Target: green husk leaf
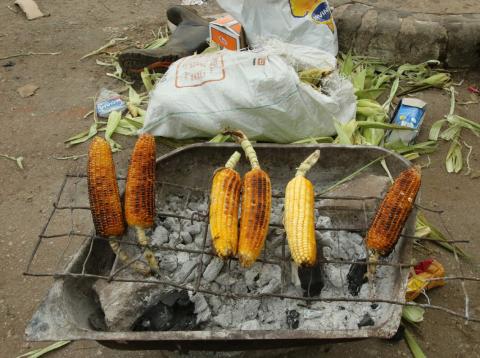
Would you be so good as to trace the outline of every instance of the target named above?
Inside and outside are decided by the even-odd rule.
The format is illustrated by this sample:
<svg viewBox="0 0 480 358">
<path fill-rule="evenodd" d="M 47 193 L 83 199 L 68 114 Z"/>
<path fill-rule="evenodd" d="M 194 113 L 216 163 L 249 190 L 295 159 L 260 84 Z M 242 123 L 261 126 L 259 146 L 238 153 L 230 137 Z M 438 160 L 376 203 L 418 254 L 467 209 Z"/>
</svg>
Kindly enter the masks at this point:
<svg viewBox="0 0 480 358">
<path fill-rule="evenodd" d="M 364 121 L 356 121 L 357 126 L 360 128 L 367 128 L 386 129 L 407 130 L 414 130 L 413 128 L 387 123 L 378 122 Z"/>
<path fill-rule="evenodd" d="M 447 121 L 446 119 L 442 119 L 444 120 L 439 120 L 434 123 L 431 128 L 429 134 L 429 140 L 437 141 L 441 131 L 442 127 Z"/>
<path fill-rule="evenodd" d="M 129 99 L 128 101 L 132 104 L 136 106 L 138 106 L 140 105 L 142 101 L 140 96 L 135 90 L 132 86 L 128 86 L 129 94 Z"/>
<path fill-rule="evenodd" d="M 451 144 L 449 150 L 447 154 L 445 164 L 446 162 L 446 168 L 448 173 L 452 173 L 453 172 L 457 173 L 461 171 L 463 167 L 463 159 L 461 147 L 461 143 L 456 139 L 454 139 Z"/>
<path fill-rule="evenodd" d="M 414 324 L 422 322 L 424 319 L 424 315 L 425 311 L 423 308 L 418 306 L 408 305 L 409 306 L 404 306 L 402 312 L 402 318 L 409 322 Z"/>
<path fill-rule="evenodd" d="M 385 91 L 385 89 L 383 88 L 369 88 L 371 89 L 367 89 L 359 90 L 355 91 L 355 95 L 356 95 L 358 99 L 376 99 L 382 95 Z"/>
<path fill-rule="evenodd" d="M 353 58 L 351 52 L 347 53 L 349 54 L 344 55 L 343 60 L 340 64 L 339 71 L 342 74 L 347 77 L 348 77 L 352 74 L 354 67 Z"/>
<path fill-rule="evenodd" d="M 113 134 L 117 128 L 120 122 L 121 118 L 121 113 L 117 111 L 112 111 L 109 115 L 106 128 L 105 129 L 105 138 L 110 145 L 112 149 L 112 151 L 117 151 L 121 149 L 121 145 L 116 142 L 111 138 Z"/>
<path fill-rule="evenodd" d="M 293 144 L 310 144 L 327 143 L 331 143 L 335 140 L 331 137 L 310 137 L 308 138 L 307 138 L 290 143 Z"/>
<path fill-rule="evenodd" d="M 112 39 L 107 43 L 96 50 L 93 51 L 87 54 L 80 58 L 80 60 L 86 59 L 87 58 L 98 54 L 103 52 L 106 49 L 115 45 L 119 42 L 125 41 L 129 38 L 128 37 L 124 37 L 122 38 L 114 38 Z"/>
<path fill-rule="evenodd" d="M 223 143 L 228 141 L 232 138 L 231 137 L 230 135 L 225 135 L 221 133 L 217 135 L 210 140 L 208 141 L 211 143 Z"/>
<path fill-rule="evenodd" d="M 405 336 L 405 340 L 414 358 L 426 358 L 426 356 L 423 352 L 416 340 L 414 336 L 408 328 L 405 328 L 405 333 L 404 331 Z"/>
<path fill-rule="evenodd" d="M 149 92 L 154 88 L 154 84 L 153 82 L 149 71 L 148 68 L 144 68 L 144 69 L 141 73 L 141 78 L 144 85 L 147 91 L 148 92 Z"/>
<path fill-rule="evenodd" d="M 23 357 L 32 358 L 38 358 L 48 353 L 63 347 L 70 343 L 72 341 L 58 341 L 46 347 L 34 350 L 18 356 L 15 358 L 25 358 Z"/>
<path fill-rule="evenodd" d="M 91 128 L 87 131 L 83 132 L 68 139 L 64 142 L 67 144 L 67 147 L 82 143 L 88 140 L 97 134 L 98 130 L 98 124 L 99 123 L 95 122 L 89 127 Z"/>
<path fill-rule="evenodd" d="M 354 144 L 353 137 L 353 135 L 357 127 L 357 121 L 353 120 L 350 121 L 344 124 L 341 123 L 335 120 L 334 123 L 337 133 L 337 137 L 335 141 L 339 144 Z"/>
</svg>

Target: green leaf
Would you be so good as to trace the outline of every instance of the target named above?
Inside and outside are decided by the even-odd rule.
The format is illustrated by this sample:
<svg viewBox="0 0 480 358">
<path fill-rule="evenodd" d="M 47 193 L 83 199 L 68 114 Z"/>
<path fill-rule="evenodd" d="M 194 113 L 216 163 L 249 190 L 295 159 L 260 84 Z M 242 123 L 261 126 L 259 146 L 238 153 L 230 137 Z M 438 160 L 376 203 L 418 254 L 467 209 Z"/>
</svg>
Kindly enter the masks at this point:
<svg viewBox="0 0 480 358">
<path fill-rule="evenodd" d="M 70 343 L 72 341 L 58 341 L 44 348 L 37 349 L 26 353 L 16 357 L 17 358 L 25 358 L 23 357 L 32 358 L 38 358 L 48 353 L 63 347 Z"/>
<path fill-rule="evenodd" d="M 414 358 L 426 358 L 426 356 L 418 344 L 414 336 L 411 332 L 411 331 L 406 328 L 404 333 L 405 335 L 405 340 Z"/>
<path fill-rule="evenodd" d="M 140 95 L 130 86 L 128 86 L 129 90 L 129 102 L 134 105 L 137 106 L 139 106 L 140 105 L 142 101 Z"/>
<path fill-rule="evenodd" d="M 368 128 L 385 129 L 389 129 L 404 130 L 408 131 L 409 130 L 414 130 L 414 128 L 387 123 L 378 122 L 366 121 L 356 121 L 357 126 L 360 128 Z"/>
<path fill-rule="evenodd" d="M 354 66 L 353 60 L 351 52 L 350 52 L 346 55 L 344 55 L 343 61 L 341 61 L 340 65 L 339 72 L 345 76 L 348 77 L 352 74 Z"/>
<path fill-rule="evenodd" d="M 121 148 L 121 146 L 111 138 L 112 136 L 119 124 L 121 119 L 121 113 L 117 111 L 112 111 L 109 115 L 106 128 L 105 131 L 105 138 L 110 145 L 112 149 L 112 151 L 116 151 Z"/>
<path fill-rule="evenodd" d="M 91 126 L 89 130 L 85 132 L 83 132 L 66 140 L 67 145 L 68 147 L 85 142 L 97 134 L 97 129 L 98 123 L 94 122 Z"/>
<path fill-rule="evenodd" d="M 149 92 L 154 88 L 154 84 L 152 80 L 152 78 L 149 72 L 148 68 L 144 68 L 144 69 L 141 73 L 141 78 L 144 85 L 147 91 L 148 92 Z"/>
<path fill-rule="evenodd" d="M 222 143 L 226 142 L 231 139 L 231 136 L 229 135 L 225 135 L 221 133 L 217 135 L 210 140 L 208 141 L 211 143 Z"/>
<path fill-rule="evenodd" d="M 360 99 L 376 99 L 380 96 L 385 92 L 385 88 L 381 88 L 375 89 L 376 88 L 372 88 L 368 89 L 360 90 L 355 91 L 355 95 Z"/>
<path fill-rule="evenodd" d="M 351 79 L 354 87 L 356 91 L 365 89 L 365 85 L 366 69 L 362 69 L 360 72 L 356 72 L 351 75 Z"/>
<path fill-rule="evenodd" d="M 334 124 L 335 128 L 337 132 L 337 136 L 336 141 L 339 144 L 354 144 L 353 141 L 353 134 L 355 131 L 357 127 L 357 121 L 353 120 L 350 121 L 344 124 L 341 123 L 336 120 L 335 119 Z"/>
<path fill-rule="evenodd" d="M 446 158 L 446 168 L 448 173 L 452 173 L 453 172 L 457 173 L 461 171 L 463 166 L 463 160 L 461 144 L 457 139 L 454 139 L 451 144 L 448 152 Z"/>
<path fill-rule="evenodd" d="M 403 307 L 402 314 L 402 318 L 409 322 L 410 323 L 414 323 L 414 324 L 422 322 L 424 319 L 424 315 L 425 311 L 422 307 L 410 305 L 408 305 Z"/>
<path fill-rule="evenodd" d="M 429 140 L 437 141 L 442 127 L 447 121 L 446 119 L 442 120 L 439 120 L 434 123 L 431 128 L 429 134 Z"/>
<path fill-rule="evenodd" d="M 308 138 L 307 138 L 290 143 L 293 144 L 310 144 L 327 143 L 331 143 L 335 140 L 331 137 L 310 137 Z"/>
</svg>

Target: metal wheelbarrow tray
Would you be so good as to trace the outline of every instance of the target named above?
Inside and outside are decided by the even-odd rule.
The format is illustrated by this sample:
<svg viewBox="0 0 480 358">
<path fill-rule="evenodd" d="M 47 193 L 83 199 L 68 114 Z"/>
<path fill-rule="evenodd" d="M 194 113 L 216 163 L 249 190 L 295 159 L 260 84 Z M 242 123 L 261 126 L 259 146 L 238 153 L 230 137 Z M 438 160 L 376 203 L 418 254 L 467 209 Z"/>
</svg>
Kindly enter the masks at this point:
<svg viewBox="0 0 480 358">
<path fill-rule="evenodd" d="M 122 332 L 96 331 L 89 325 L 88 316 L 100 308 L 92 293 L 92 285 L 101 275 L 105 280 L 113 277 L 97 273 L 111 264 L 113 255 L 108 244 L 93 235 L 86 237 L 64 269 L 49 273 L 34 271 L 30 262 L 25 274 L 33 276 L 53 276 L 56 280 L 26 328 L 27 339 L 32 341 L 57 340 L 95 340 L 109 346 L 130 349 L 182 349 L 223 350 L 256 349 L 299 345 L 373 337 L 390 338 L 396 333 L 400 322 L 409 269 L 410 260 L 412 239 L 415 229 L 415 212 L 410 217 L 395 250 L 385 264 L 395 268 L 392 272 L 392 289 L 388 292 L 378 292 L 376 296 L 369 299 L 350 297 L 323 298 L 327 302 L 341 302 L 345 304 L 382 302 L 388 304 L 387 313 L 382 321 L 370 326 L 353 329 L 330 330 L 319 327 L 315 329 L 243 330 L 229 330 Z M 296 168 L 303 159 L 315 149 L 321 149 L 321 160 L 307 175 L 315 186 L 317 201 L 329 202 L 325 207 L 336 226 L 349 227 L 363 235 L 381 198 L 371 196 L 367 189 L 365 194 L 361 187 L 355 190 L 362 194 L 355 197 L 335 197 L 321 191 L 370 163 L 352 182 L 367 175 L 387 176 L 378 159 L 384 159 L 392 176 L 396 176 L 410 165 L 404 158 L 383 148 L 370 146 L 320 145 L 287 145 L 259 144 L 255 146 L 263 169 L 270 175 L 273 189 L 279 196 L 283 195 L 286 184 L 294 175 Z M 208 194 L 213 171 L 224 164 L 234 150 L 239 150 L 239 146 L 232 144 L 208 144 L 191 145 L 171 152 L 157 159 L 157 181 L 174 183 L 179 188 L 198 188 Z M 32 262 L 39 255 L 38 250 L 48 237 L 43 230 L 32 256 Z M 247 161 L 243 157 L 237 169 L 242 174 L 249 170 Z M 370 200 L 370 212 L 365 213 L 365 203 Z M 60 193 L 55 208 L 60 209 Z M 157 190 L 157 202 L 163 198 Z M 208 222 L 208 214 L 199 219 Z M 348 205 L 354 201 L 358 205 Z"/>
</svg>

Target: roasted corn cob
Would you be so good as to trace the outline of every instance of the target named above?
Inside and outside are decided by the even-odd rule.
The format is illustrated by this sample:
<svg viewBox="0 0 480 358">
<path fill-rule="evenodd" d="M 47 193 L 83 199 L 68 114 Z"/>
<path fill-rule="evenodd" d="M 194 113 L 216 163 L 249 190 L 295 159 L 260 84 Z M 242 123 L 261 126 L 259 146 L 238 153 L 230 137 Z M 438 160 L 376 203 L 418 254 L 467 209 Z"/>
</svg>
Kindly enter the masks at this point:
<svg viewBox="0 0 480 358">
<path fill-rule="evenodd" d="M 95 228 L 97 235 L 113 239 L 122 235 L 125 230 L 120 197 L 112 154 L 109 144 L 103 139 L 99 137 L 95 137 L 90 146 L 88 155 L 87 178 L 91 212 Z M 131 261 L 128 256 L 120 247 L 119 243 L 113 240 L 109 240 L 112 249 L 119 259 L 125 262 Z M 140 262 L 134 262 L 131 267 L 140 273 L 145 274 L 149 272 L 148 268 Z"/>
<path fill-rule="evenodd" d="M 421 184 L 421 172 L 419 166 L 414 166 L 400 173 L 388 191 L 380 206 L 372 223 L 366 237 L 366 243 L 367 247 L 370 251 L 370 257 L 369 261 L 374 264 L 380 256 L 388 256 L 394 248 L 399 238 L 405 224 L 411 212 L 418 192 Z M 375 273 L 375 265 L 369 265 L 369 274 Z"/>
<path fill-rule="evenodd" d="M 268 232 L 271 207 L 271 186 L 270 179 L 267 173 L 261 169 L 258 160 L 256 153 L 252 145 L 245 135 L 239 131 L 231 131 L 226 133 L 233 135 L 243 148 L 246 156 L 250 162 L 252 169 L 245 174 L 242 185 L 242 199 L 240 225 L 238 252 L 239 262 L 244 267 L 250 267 L 257 259 L 263 247 Z"/>
<path fill-rule="evenodd" d="M 149 242 L 144 230 L 153 226 L 155 213 L 155 163 L 156 157 L 155 140 L 153 136 L 148 134 L 141 135 L 136 143 L 132 154 L 128 171 L 125 193 L 125 216 L 128 225 L 135 228 L 139 244 L 144 248 L 144 256 L 153 272 L 159 272 L 158 263 L 152 251 L 148 248 Z"/>
<path fill-rule="evenodd" d="M 217 170 L 214 175 L 212 183 L 209 214 L 210 216 L 210 229 L 214 248 L 216 253 L 220 258 L 225 259 L 235 256 L 237 252 L 238 236 L 238 215 L 240 199 L 241 179 L 239 174 L 234 169 L 238 162 L 241 156 L 239 152 L 234 152 L 224 167 Z"/>
<path fill-rule="evenodd" d="M 284 211 L 284 225 L 291 254 L 294 261 L 298 266 L 311 266 L 315 265 L 317 253 L 315 233 L 314 202 L 314 185 L 304 176 L 318 160 L 320 156 L 320 151 L 316 150 L 299 167 L 294 178 L 287 185 L 285 194 Z"/>
</svg>

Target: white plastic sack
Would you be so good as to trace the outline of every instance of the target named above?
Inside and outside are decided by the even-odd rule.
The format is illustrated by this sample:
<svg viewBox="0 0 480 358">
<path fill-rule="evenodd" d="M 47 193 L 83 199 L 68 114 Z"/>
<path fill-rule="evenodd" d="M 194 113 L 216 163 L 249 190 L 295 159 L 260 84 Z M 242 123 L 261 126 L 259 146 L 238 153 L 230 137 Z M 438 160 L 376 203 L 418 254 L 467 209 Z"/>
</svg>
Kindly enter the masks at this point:
<svg viewBox="0 0 480 358">
<path fill-rule="evenodd" d="M 312 47 L 324 50 L 335 56 L 337 55 L 338 47 L 336 27 L 327 0 L 217 0 L 220 6 L 229 13 L 243 25 L 248 41 L 256 47 L 262 44 L 263 40 L 274 38 L 285 42 Z"/>
<path fill-rule="evenodd" d="M 323 51 L 273 42 L 262 50 L 239 52 L 225 50 L 216 53 L 186 57 L 174 63 L 152 91 L 142 132 L 149 132 L 154 135 L 180 139 L 199 137 L 213 137 L 226 128 L 243 130 L 250 138 L 283 143 L 289 143 L 310 137 L 335 135 L 334 119 L 344 123 L 355 117 L 356 101 L 352 84 L 335 73 L 330 75 L 321 92 L 300 81 L 295 68 L 312 67 L 313 62 L 317 67 L 333 70 L 336 64 L 335 58 Z"/>
</svg>

